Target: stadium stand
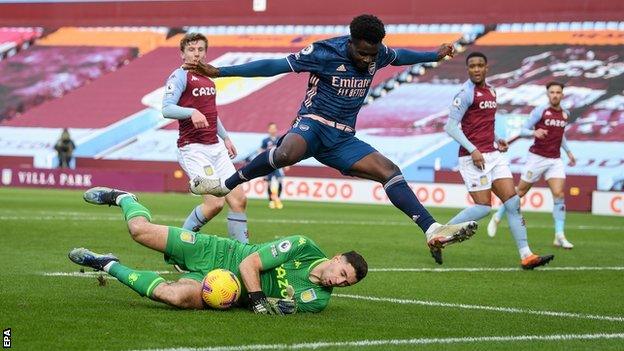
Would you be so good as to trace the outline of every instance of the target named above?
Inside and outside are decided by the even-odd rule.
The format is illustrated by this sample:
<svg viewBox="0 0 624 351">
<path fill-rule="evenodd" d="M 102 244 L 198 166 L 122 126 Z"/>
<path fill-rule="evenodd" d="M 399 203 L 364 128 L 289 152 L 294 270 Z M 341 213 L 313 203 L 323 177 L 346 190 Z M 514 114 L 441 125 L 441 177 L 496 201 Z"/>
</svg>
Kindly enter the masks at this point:
<svg viewBox="0 0 624 351">
<path fill-rule="evenodd" d="M 35 28 L 27 27 L 23 28 L 17 27 L 14 28 L 10 27 L 0 27 L 0 61 L 14 55 L 21 50 L 26 49 L 32 45 L 36 39 L 41 37 L 43 30 L 42 28 Z"/>
<path fill-rule="evenodd" d="M 105 73 L 116 69 L 136 56 L 136 50 L 132 48 L 86 47 L 82 46 L 68 47 L 45 46 L 35 45 L 27 51 L 23 51 L 7 59 L 0 62 L 0 84 L 3 88 L 0 92 L 0 121 L 3 125 L 26 126 L 48 126 L 50 122 L 46 119 L 45 113 L 54 113 L 44 108 L 44 115 L 37 114 L 32 120 L 26 116 L 11 120 L 15 116 L 47 100 L 59 98 L 69 91 L 77 88 L 101 76 Z M 64 111 L 58 111 L 58 119 L 64 119 L 70 109 L 70 105 L 66 105 Z M 54 125 L 60 127 L 66 124 Z"/>
<path fill-rule="evenodd" d="M 138 54 L 142 55 L 162 45 L 166 38 L 169 29 L 162 27 L 86 27 L 82 28 L 74 27 L 63 27 L 59 29 L 38 41 L 38 44 L 42 45 L 61 46 L 59 45 L 71 46 L 134 47 L 138 48 Z"/>
</svg>

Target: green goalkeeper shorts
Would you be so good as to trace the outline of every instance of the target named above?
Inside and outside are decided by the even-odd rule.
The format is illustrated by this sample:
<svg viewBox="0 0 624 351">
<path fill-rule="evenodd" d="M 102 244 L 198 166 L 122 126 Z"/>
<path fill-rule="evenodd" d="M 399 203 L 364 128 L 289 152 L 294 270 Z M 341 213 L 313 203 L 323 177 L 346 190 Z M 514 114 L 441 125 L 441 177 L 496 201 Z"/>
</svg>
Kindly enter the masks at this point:
<svg viewBox="0 0 624 351">
<path fill-rule="evenodd" d="M 173 227 L 169 227 L 168 232 L 168 237 L 164 255 L 165 261 L 170 264 L 174 264 L 190 272 L 185 274 L 180 278 L 187 278 L 196 280 L 201 282 L 207 273 L 218 268 L 228 269 L 236 274 L 238 273 L 238 266 L 242 260 L 248 253 L 245 245 L 233 240 L 205 234 L 195 233 L 181 228 Z"/>
</svg>

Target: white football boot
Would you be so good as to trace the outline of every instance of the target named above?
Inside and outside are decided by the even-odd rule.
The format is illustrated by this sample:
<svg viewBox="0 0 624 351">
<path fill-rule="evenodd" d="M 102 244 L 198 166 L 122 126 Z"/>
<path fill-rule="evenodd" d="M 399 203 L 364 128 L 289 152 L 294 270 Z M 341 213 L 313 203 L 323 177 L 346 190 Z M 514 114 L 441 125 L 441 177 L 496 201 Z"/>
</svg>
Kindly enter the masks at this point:
<svg viewBox="0 0 624 351">
<path fill-rule="evenodd" d="M 189 182 L 190 186 L 190 190 L 193 194 L 200 195 L 204 195 L 208 194 L 219 197 L 223 197 L 231 191 L 224 186 L 223 186 L 219 178 L 208 178 L 197 176 Z"/>
<path fill-rule="evenodd" d="M 575 246 L 567 240 L 564 235 L 556 235 L 554 240 L 553 244 L 555 247 L 559 247 L 561 248 L 570 250 L 571 249 Z"/>
</svg>

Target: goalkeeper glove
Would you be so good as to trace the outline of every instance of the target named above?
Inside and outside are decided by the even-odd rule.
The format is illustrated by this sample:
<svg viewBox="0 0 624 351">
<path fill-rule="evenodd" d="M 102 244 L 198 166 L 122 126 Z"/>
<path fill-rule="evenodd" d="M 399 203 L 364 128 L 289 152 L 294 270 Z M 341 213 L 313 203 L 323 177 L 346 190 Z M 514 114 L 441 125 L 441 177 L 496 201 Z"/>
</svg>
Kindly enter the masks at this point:
<svg viewBox="0 0 624 351">
<path fill-rule="evenodd" d="M 283 315 L 283 313 L 277 305 L 277 304 L 269 302 L 265 294 L 261 291 L 254 292 L 250 292 L 248 295 L 252 311 L 257 314 Z"/>
</svg>

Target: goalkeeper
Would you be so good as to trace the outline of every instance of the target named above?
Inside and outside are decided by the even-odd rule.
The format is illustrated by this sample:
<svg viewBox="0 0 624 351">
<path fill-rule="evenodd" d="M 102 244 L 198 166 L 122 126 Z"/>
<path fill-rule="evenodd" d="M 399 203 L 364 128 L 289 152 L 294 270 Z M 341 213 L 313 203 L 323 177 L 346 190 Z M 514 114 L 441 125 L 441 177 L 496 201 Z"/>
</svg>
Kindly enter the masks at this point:
<svg viewBox="0 0 624 351">
<path fill-rule="evenodd" d="M 167 282 L 155 272 L 134 270 L 119 263 L 118 258 L 111 254 L 98 254 L 83 248 L 72 249 L 68 257 L 75 263 L 106 272 L 141 295 L 179 308 L 202 309 L 206 307 L 201 296 L 203 278 L 211 270 L 221 268 L 232 271 L 243 283 L 239 305 L 249 307 L 254 313 L 283 315 L 298 312 L 320 312 L 327 306 L 333 288 L 353 285 L 365 277 L 368 270 L 367 264 L 361 255 L 353 251 L 328 258 L 312 240 L 304 236 L 296 235 L 257 245 L 244 244 L 231 239 L 191 232 L 180 228 L 152 224 L 150 211 L 138 202 L 136 196 L 128 192 L 102 187 L 96 187 L 84 192 L 84 200 L 92 204 L 121 206 L 132 239 L 149 248 L 164 253 L 166 263 L 179 265 L 188 272 L 175 282 Z"/>
</svg>

